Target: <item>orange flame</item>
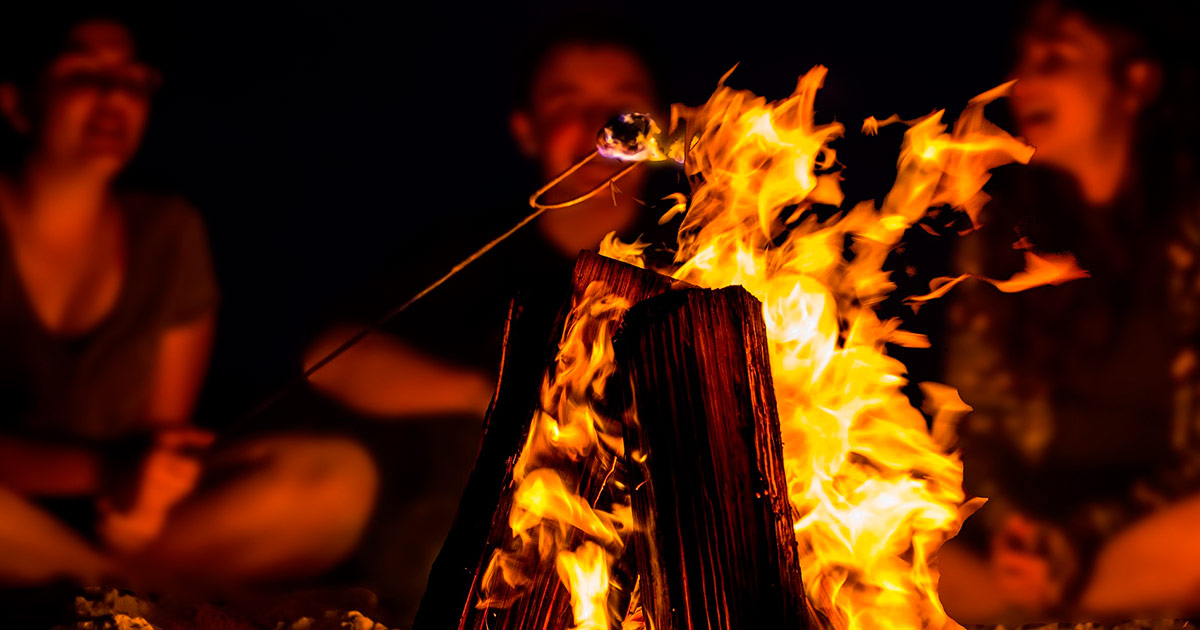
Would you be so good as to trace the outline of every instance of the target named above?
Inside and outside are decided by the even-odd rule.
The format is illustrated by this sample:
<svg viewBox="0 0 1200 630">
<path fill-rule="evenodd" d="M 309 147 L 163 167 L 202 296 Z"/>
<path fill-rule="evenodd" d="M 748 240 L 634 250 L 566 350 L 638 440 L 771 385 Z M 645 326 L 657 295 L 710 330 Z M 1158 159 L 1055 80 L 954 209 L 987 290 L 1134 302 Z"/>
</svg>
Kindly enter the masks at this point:
<svg viewBox="0 0 1200 630">
<path fill-rule="evenodd" d="M 926 302 L 943 296 L 959 283 L 971 278 L 977 278 L 991 284 L 1001 291 L 1009 293 L 1018 292 L 1045 285 L 1057 285 L 1073 280 L 1089 277 L 1089 273 L 1078 266 L 1074 257 L 1069 254 L 1047 254 L 1039 255 L 1027 250 L 1024 254 L 1026 265 L 1024 270 L 1015 274 L 1007 280 L 996 280 L 973 274 L 964 274 L 954 278 L 937 278 L 931 282 L 931 293 L 906 298 L 906 302 L 915 303 Z"/>
<path fill-rule="evenodd" d="M 790 498 L 801 516 L 796 523 L 802 572 L 811 604 L 837 629 L 939 628 L 957 625 L 945 615 L 937 596 L 933 555 L 981 501 L 964 502 L 961 461 L 952 448 L 954 423 L 970 410 L 951 389 L 926 383 L 928 413 L 935 418 L 933 433 L 903 393 L 905 366 L 885 354 L 885 343 L 923 347 L 927 339 L 898 329 L 898 321 L 880 321 L 873 309 L 894 287 L 882 265 L 905 231 L 932 209 L 949 205 L 975 219 L 988 198 L 981 190 L 992 168 L 1011 161 L 1027 162 L 1034 150 L 982 118 L 984 105 L 1008 92 L 1011 82 L 972 99 L 949 134 L 939 111 L 913 121 L 867 119 L 863 132 L 873 135 L 881 124 L 907 124 L 894 185 L 878 209 L 869 201 L 822 223 L 805 211 L 815 204 L 841 205 L 842 195 L 831 142 L 845 132 L 840 124 L 815 125 L 813 102 L 826 72 L 820 65 L 802 77 L 792 97 L 773 103 L 722 84 L 702 108 L 676 110 L 696 136 L 686 160 L 687 175 L 697 183 L 680 230 L 674 276 L 702 287 L 743 286 L 763 302 L 783 439 Z M 1031 254 L 1029 270 L 995 286 L 1008 291 L 1081 277 L 1073 265 Z"/>
<path fill-rule="evenodd" d="M 895 288 L 882 265 L 903 234 L 932 208 L 949 207 L 966 213 L 974 223 L 988 198 L 981 190 L 992 168 L 1013 161 L 1028 162 L 1033 150 L 983 118 L 983 106 L 1008 92 L 1011 82 L 973 98 L 949 133 L 941 110 L 909 122 L 896 117 L 864 121 L 863 133 L 874 134 L 882 124 L 907 124 L 894 185 L 879 208 L 867 201 L 822 222 L 808 211 L 815 205 L 840 206 L 843 200 L 835 152 L 828 144 L 845 132 L 840 123 L 814 124 L 814 99 L 827 71 L 819 65 L 801 77 L 793 95 L 776 103 L 726 86 L 727 73 L 707 103 L 697 109 L 675 106 L 670 133 L 686 122 L 684 166 L 693 188 L 690 199 L 678 195 L 668 217 L 683 213 L 674 267 L 666 272 L 701 287 L 742 286 L 763 301 L 790 498 L 799 515 L 796 526 L 801 568 L 811 605 L 838 630 L 957 627 L 939 603 L 933 555 L 983 500 L 964 501 L 961 460 L 952 450 L 955 423 L 970 409 L 950 387 L 923 383 L 933 431 L 900 390 L 906 381 L 904 365 L 884 352 L 887 343 L 927 348 L 926 338 L 899 329 L 898 321 L 881 321 L 873 308 Z M 619 428 L 598 413 L 595 405 L 613 371 L 612 329 L 629 304 L 603 295 L 603 287 L 594 284 L 575 308 L 559 352 L 556 374 L 544 384 L 541 406 L 516 469 L 512 526 L 517 547 L 494 555 L 484 584 L 520 585 L 525 580 L 523 557 L 554 558 L 560 580 L 571 592 L 576 629 L 608 628 L 612 616 L 606 608 L 611 564 L 622 548 L 621 533 L 631 525 L 627 503 L 602 512 L 567 485 L 557 466 L 596 457 L 607 470 L 624 453 Z M 1005 292 L 1083 277 L 1073 260 L 1027 253 L 1028 269 L 1006 281 L 987 280 Z M 609 235 L 601 253 L 642 266 L 643 243 L 625 245 Z M 963 278 L 940 279 L 929 295 L 910 298 L 916 304 L 942 295 Z M 641 614 L 632 602 L 622 628 L 641 627 Z M 567 532 L 582 533 L 587 540 L 569 550 Z M 504 604 L 486 597 L 480 606 Z"/>
</svg>

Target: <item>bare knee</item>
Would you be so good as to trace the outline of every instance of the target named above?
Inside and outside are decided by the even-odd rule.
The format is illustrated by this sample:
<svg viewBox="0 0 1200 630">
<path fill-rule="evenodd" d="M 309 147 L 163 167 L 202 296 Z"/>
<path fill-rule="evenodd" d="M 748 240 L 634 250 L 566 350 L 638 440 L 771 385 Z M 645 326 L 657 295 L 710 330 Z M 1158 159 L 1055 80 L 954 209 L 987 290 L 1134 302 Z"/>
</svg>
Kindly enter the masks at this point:
<svg viewBox="0 0 1200 630">
<path fill-rule="evenodd" d="M 1117 537 L 1099 554 L 1090 584 L 1084 594 L 1082 608 L 1093 613 L 1106 614 L 1160 614 L 1164 611 L 1194 612 L 1200 608 L 1200 540 L 1195 535 L 1196 524 L 1200 522 L 1200 494 L 1165 508 L 1141 521 Z"/>
<path fill-rule="evenodd" d="M 271 436 L 243 443 L 220 454 L 220 466 L 232 472 L 214 471 L 215 476 L 226 480 L 183 506 L 147 557 L 176 573 L 220 580 L 251 581 L 298 578 L 318 574 L 339 561 L 355 547 L 373 510 L 379 477 L 373 460 L 363 446 L 346 438 L 291 434 Z"/>
<path fill-rule="evenodd" d="M 373 510 L 379 481 L 376 466 L 368 451 L 360 444 L 350 439 L 330 437 L 298 437 L 289 439 L 278 451 L 275 464 L 277 479 L 290 493 L 295 503 L 293 509 L 314 518 L 332 531 L 360 531 Z"/>
<path fill-rule="evenodd" d="M 87 584 L 94 583 L 107 573 L 113 572 L 116 568 L 99 551 L 75 532 L 26 497 L 0 486 L 0 586 L 41 584 L 56 579 L 66 578 Z"/>
</svg>

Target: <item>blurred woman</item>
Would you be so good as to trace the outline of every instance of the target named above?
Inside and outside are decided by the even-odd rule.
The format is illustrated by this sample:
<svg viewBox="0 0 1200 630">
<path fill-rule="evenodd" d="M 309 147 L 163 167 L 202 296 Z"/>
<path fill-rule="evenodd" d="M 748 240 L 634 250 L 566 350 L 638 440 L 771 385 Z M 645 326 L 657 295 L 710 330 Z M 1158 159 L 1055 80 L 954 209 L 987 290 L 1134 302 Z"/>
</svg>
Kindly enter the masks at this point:
<svg viewBox="0 0 1200 630">
<path fill-rule="evenodd" d="M 950 306 L 946 378 L 976 410 L 960 427 L 968 493 L 992 499 L 941 557 L 942 593 L 949 613 L 960 621 L 1030 621 L 1069 612 L 1086 617 L 1197 609 L 1200 604 L 1200 545 L 1184 532 L 1200 524 L 1200 500 L 1192 469 L 1196 449 L 1197 265 L 1200 260 L 1200 212 L 1192 170 L 1194 113 L 1187 106 L 1188 76 L 1146 20 L 1169 25 L 1173 14 L 1146 6 L 1128 7 L 1053 2 L 1037 4 L 1019 40 L 1012 113 L 1019 132 L 1037 149 L 1031 167 L 1003 174 L 982 220 L 986 227 L 962 240 L 956 259 L 961 271 L 1003 278 L 1023 267 L 1021 248 L 1072 253 L 1091 278 L 1008 296 L 983 285 L 965 286 Z M 972 528 L 988 563 L 975 562 L 967 550 Z"/>
<path fill-rule="evenodd" d="M 259 439 L 205 453 L 215 436 L 190 425 L 192 411 L 207 368 L 217 305 L 217 291 L 203 225 L 198 213 L 179 199 L 120 191 L 113 183 L 139 147 L 160 74 L 140 58 L 130 29 L 118 20 L 90 17 L 58 21 L 49 33 L 25 33 L 31 47 L 13 56 L 0 84 L 0 110 L 17 138 L 13 157 L 0 180 L 0 583 L 33 584 L 64 578 L 91 583 L 107 578 L 136 579 L 152 574 L 223 583 L 306 576 L 329 566 L 352 548 L 372 507 L 375 470 L 363 449 L 349 442 L 294 435 Z"/>
</svg>

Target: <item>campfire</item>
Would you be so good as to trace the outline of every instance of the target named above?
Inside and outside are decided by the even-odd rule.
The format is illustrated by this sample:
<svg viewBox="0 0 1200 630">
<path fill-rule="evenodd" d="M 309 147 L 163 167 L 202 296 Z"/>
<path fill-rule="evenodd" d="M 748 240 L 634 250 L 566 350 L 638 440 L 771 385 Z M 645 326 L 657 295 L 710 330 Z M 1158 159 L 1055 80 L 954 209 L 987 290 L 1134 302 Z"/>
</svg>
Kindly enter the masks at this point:
<svg viewBox="0 0 1200 630">
<path fill-rule="evenodd" d="M 864 134 L 893 123 L 907 124 L 894 185 L 881 204 L 869 201 L 829 213 L 843 203 L 838 162 L 830 143 L 846 132 L 840 123 L 815 124 L 814 100 L 827 71 L 819 66 L 802 76 L 792 96 L 775 102 L 726 86 L 727 75 L 703 107 L 676 107 L 665 134 L 650 125 L 638 139 L 638 154 L 681 161 L 692 190 L 669 214 L 683 214 L 674 261 L 668 268 L 646 271 L 642 245 L 607 241 L 599 256 L 584 253 L 577 263 L 569 307 L 551 344 L 524 324 L 519 300 L 509 315 L 500 383 L 489 411 L 486 436 L 455 525 L 431 575 L 416 627 L 563 630 L 829 628 L 838 630 L 955 627 L 938 602 L 933 555 L 982 501 L 964 499 L 961 461 L 953 449 L 954 422 L 970 409 L 950 387 L 922 383 L 932 428 L 900 389 L 906 384 L 904 364 L 886 354 L 886 344 L 927 348 L 927 340 L 876 314 L 875 307 L 895 288 L 883 264 L 906 230 L 933 211 L 939 219 L 961 211 L 974 223 L 987 198 L 981 190 L 994 166 L 1030 159 L 1033 149 L 984 119 L 984 106 L 1008 92 L 1008 83 L 971 100 L 950 130 L 940 111 L 912 121 L 867 119 Z M 1084 276 L 1069 256 L 1042 257 L 1027 251 L 1028 270 L 1008 280 L 988 280 L 1007 292 Z M 907 296 L 913 307 L 944 294 L 964 278 L 938 280 L 927 295 Z"/>
</svg>

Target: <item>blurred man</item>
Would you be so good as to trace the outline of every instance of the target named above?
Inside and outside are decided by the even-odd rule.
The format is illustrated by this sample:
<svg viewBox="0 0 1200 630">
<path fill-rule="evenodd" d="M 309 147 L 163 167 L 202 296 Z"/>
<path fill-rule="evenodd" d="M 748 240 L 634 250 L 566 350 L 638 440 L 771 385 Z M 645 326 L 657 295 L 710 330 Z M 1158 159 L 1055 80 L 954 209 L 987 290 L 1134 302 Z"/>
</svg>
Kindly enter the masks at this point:
<svg viewBox="0 0 1200 630">
<path fill-rule="evenodd" d="M 950 307 L 946 378 L 976 410 L 961 426 L 967 491 L 992 500 L 968 525 L 986 527 L 978 541 L 987 563 L 970 562 L 958 540 L 942 556 L 942 591 L 948 611 L 961 622 L 1030 621 L 1067 614 L 1085 617 L 1196 610 L 1200 605 L 1200 548 L 1186 532 L 1200 525 L 1200 511 L 1194 467 L 1197 408 L 1195 404 L 1197 222 L 1200 212 L 1188 166 L 1196 148 L 1180 142 L 1189 126 L 1178 115 L 1194 116 L 1173 90 L 1173 58 L 1136 18 L 1169 20 L 1169 13 L 1066 2 L 1038 3 L 1020 39 L 1012 110 L 1019 131 L 1036 149 L 1032 166 L 1003 176 L 983 220 L 985 228 L 963 240 L 958 253 L 959 271 L 1005 278 L 1023 266 L 1017 238 L 1041 251 L 1073 253 L 1091 278 L 1007 296 L 983 286 L 962 287 Z M 1175 505 L 1151 515 L 1153 506 Z"/>
<path fill-rule="evenodd" d="M 608 232 L 636 236 L 652 226 L 657 215 L 645 206 L 647 171 L 639 168 L 619 182 L 616 194 L 602 194 L 577 205 L 543 214 L 533 226 L 517 234 L 401 317 L 390 329 L 396 336 L 372 335 L 313 376 L 312 383 L 322 392 L 362 413 L 392 417 L 465 413 L 479 416 L 484 412 L 493 389 L 505 310 L 509 299 L 518 292 L 529 292 L 536 301 L 546 287 L 565 287 L 572 262 L 580 250 L 594 250 Z M 597 132 L 619 112 L 654 112 L 658 106 L 651 72 L 638 51 L 627 42 L 602 33 L 572 33 L 569 29 L 547 42 L 533 56 L 527 81 L 510 118 L 511 133 L 521 153 L 536 162 L 541 179 L 546 182 L 594 151 Z M 530 210 L 520 206 L 515 212 L 496 213 L 494 221 L 468 230 L 457 226 L 450 238 L 431 238 L 433 245 L 464 255 L 509 227 Z M 608 159 L 596 159 L 546 195 L 545 201 L 553 203 L 577 197 L 612 177 L 623 165 Z M 456 261 L 437 255 L 428 256 L 405 256 L 404 271 L 387 280 L 394 286 L 398 277 L 434 278 Z M 310 362 L 326 354 L 355 331 L 355 327 L 339 327 L 324 335 L 309 351 Z M 387 294 L 389 306 L 399 304 L 407 296 L 399 291 Z M 388 309 L 381 301 L 373 314 L 380 315 Z M 404 290 L 416 291 L 413 282 L 401 282 Z"/>
<path fill-rule="evenodd" d="M 363 449 L 351 442 L 281 434 L 213 448 L 214 435 L 190 425 L 193 407 L 207 368 L 217 305 L 217 291 L 202 221 L 194 209 L 178 199 L 118 190 L 113 182 L 138 150 L 160 74 L 141 57 L 130 28 L 120 20 L 84 14 L 36 21 L 16 38 L 27 45 L 6 55 L 0 86 L 0 109 L 15 138 L 0 184 L 0 585 L 36 585 L 63 578 L 89 584 L 111 581 L 165 589 L 163 578 L 223 586 L 311 576 L 330 567 L 354 547 L 372 507 L 376 471 Z"/>
</svg>

